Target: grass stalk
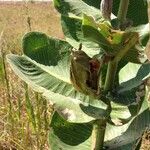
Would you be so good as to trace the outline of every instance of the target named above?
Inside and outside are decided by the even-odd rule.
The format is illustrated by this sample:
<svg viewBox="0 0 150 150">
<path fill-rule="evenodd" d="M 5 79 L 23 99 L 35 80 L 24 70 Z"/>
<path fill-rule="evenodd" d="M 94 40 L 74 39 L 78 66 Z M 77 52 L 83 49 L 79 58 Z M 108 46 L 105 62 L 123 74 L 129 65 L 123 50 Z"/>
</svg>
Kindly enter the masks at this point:
<svg viewBox="0 0 150 150">
<path fill-rule="evenodd" d="M 41 105 L 41 101 L 39 93 L 35 92 L 36 107 L 36 117 L 37 123 L 36 121 L 37 125 L 36 136 L 37 141 L 36 145 L 37 143 L 37 148 L 40 149 L 40 140 L 41 126 L 42 123 L 41 118 L 41 109 L 40 111 Z"/>
<path fill-rule="evenodd" d="M 39 133 L 40 131 L 42 122 L 41 119 L 41 109 L 40 111 L 41 103 L 41 99 L 39 93 L 35 92 L 36 106 L 36 113 L 37 125 L 37 129 Z"/>
<path fill-rule="evenodd" d="M 34 111 L 33 106 L 29 97 L 28 89 L 28 85 L 26 83 L 24 84 L 25 88 L 25 95 L 26 109 L 29 119 L 31 122 L 35 132 L 36 132 L 36 121 Z"/>
<path fill-rule="evenodd" d="M 18 101 L 18 118 L 20 121 L 21 117 L 21 110 L 22 106 L 21 102 L 21 98 L 19 96 L 17 103 Z"/>
<path fill-rule="evenodd" d="M 11 99 L 10 90 L 9 81 L 7 73 L 6 65 L 5 60 L 5 54 L 3 50 L 3 48 L 1 52 L 2 54 L 2 64 L 4 72 L 4 78 L 6 85 L 6 92 L 7 96 L 8 110 L 8 120 L 10 121 L 12 129 L 12 133 L 13 132 L 14 122 L 13 118 L 12 114 L 13 116 L 13 111 Z"/>
<path fill-rule="evenodd" d="M 43 100 L 44 114 L 44 125 L 45 131 L 47 131 L 49 127 L 48 115 L 47 117 L 48 114 L 47 113 L 47 106 L 48 108 L 47 103 L 47 99 L 46 101 L 43 97 L 42 99 Z"/>
<path fill-rule="evenodd" d="M 5 60 L 5 54 L 3 48 L 1 40 L 2 41 L 3 32 L 1 32 L 0 39 L 1 44 L 0 42 L 1 49 L 2 61 L 3 70 L 4 78 L 6 85 L 7 99 L 9 106 L 9 111 L 10 113 L 12 108 L 11 99 L 10 92 L 9 81 L 7 73 L 6 65 Z"/>
<path fill-rule="evenodd" d="M 26 2 L 25 9 L 26 9 L 27 21 L 27 25 L 29 32 L 32 31 L 31 20 L 31 18 L 29 14 L 28 2 Z"/>
</svg>

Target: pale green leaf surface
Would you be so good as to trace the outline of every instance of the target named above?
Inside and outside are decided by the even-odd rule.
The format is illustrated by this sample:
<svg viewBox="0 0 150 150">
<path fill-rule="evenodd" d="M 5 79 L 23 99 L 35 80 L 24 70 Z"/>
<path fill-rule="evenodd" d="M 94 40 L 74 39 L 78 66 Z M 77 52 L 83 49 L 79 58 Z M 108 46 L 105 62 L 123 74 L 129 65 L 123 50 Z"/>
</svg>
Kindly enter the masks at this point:
<svg viewBox="0 0 150 150">
<path fill-rule="evenodd" d="M 148 78 L 150 77 L 150 63 L 140 64 L 129 63 L 126 65 L 120 70 L 119 75 L 119 86 L 115 88 L 112 94 L 113 96 L 110 95 L 110 99 L 114 102 L 125 106 L 135 105 L 137 106 L 138 101 L 142 101 L 142 100 L 144 97 L 146 91 L 145 90 L 145 85 L 144 81 Z M 133 107 L 134 109 L 136 108 L 134 107 Z"/>
<path fill-rule="evenodd" d="M 112 106 L 111 119 L 119 119 L 117 120 L 123 119 L 125 122 L 131 120 L 139 111 L 143 104 L 143 110 L 148 107 L 148 104 L 146 102 L 148 99 L 148 90 L 149 89 L 145 88 L 145 84 L 144 81 L 149 77 L 150 77 L 150 63 L 140 64 L 129 63 L 123 67 L 119 73 L 119 79 L 120 85 L 119 85 L 114 92 L 112 97 L 110 97 L 110 99 L 112 102 Z M 144 104 L 143 102 L 144 99 Z"/>
<path fill-rule="evenodd" d="M 69 123 L 64 120 L 57 114 L 56 113 L 53 117 L 51 125 L 51 131 L 49 134 L 49 142 L 51 150 L 56 150 L 61 149 L 68 150 L 72 149 L 73 150 L 91 150 L 91 131 L 92 129 L 91 124 L 75 124 Z M 150 128 L 149 124 L 150 122 L 149 113 L 150 115 L 149 109 L 147 109 L 144 111 L 137 117 L 131 121 L 129 123 L 122 126 L 115 126 L 117 127 L 108 124 L 106 130 L 105 141 L 104 145 L 109 149 L 114 150 L 121 150 L 125 150 L 132 149 L 133 146 L 135 146 L 137 139 L 141 137 L 142 134 L 146 128 Z"/>
<path fill-rule="evenodd" d="M 59 110 L 64 118 L 72 122 L 87 122 L 92 120 L 95 118 L 104 117 L 108 114 L 106 114 L 107 105 L 102 102 L 103 101 L 98 100 L 94 100 L 88 96 L 83 95 L 75 90 L 70 81 L 70 55 L 72 46 L 70 46 L 67 42 L 52 38 L 42 33 L 38 32 L 30 32 L 24 36 L 23 41 L 23 46 L 24 56 L 8 55 L 8 60 L 15 72 L 20 78 L 29 84 L 33 88 L 37 91 L 43 93 L 44 96 L 54 104 L 55 108 Z M 71 118 L 69 113 L 67 116 L 68 111 L 73 114 Z"/>
<path fill-rule="evenodd" d="M 143 130 L 150 129 L 150 119 L 149 114 L 150 116 L 150 112 L 149 108 L 148 108 L 140 114 L 140 115 L 130 122 L 129 123 L 119 127 L 114 127 L 112 128 L 108 126 L 108 129 L 106 131 L 106 138 L 107 136 L 112 138 L 113 136 L 113 139 L 107 141 L 105 144 L 113 150 L 128 150 L 134 148 L 132 147 L 136 147 L 135 145 L 138 138 L 142 138 L 141 137 L 143 133 L 145 131 Z M 117 134 L 118 133 L 120 134 Z"/>
<path fill-rule="evenodd" d="M 149 107 L 148 104 L 149 94 L 148 94 L 149 92 L 147 88 L 145 90 L 145 96 L 140 97 L 140 100 L 138 101 L 136 101 L 136 96 L 135 96 L 133 101 L 129 96 L 128 100 L 125 96 L 123 98 L 123 96 L 118 98 L 118 101 L 117 101 L 114 96 L 114 98 L 112 102 L 111 101 L 112 110 L 110 115 L 111 119 L 111 122 L 115 124 L 116 125 L 120 125 L 125 124 L 132 120 L 138 113 L 142 113 L 144 111 Z M 128 102 L 123 102 L 125 101 L 130 100 L 130 103 Z M 135 95 L 134 93 L 133 95 Z M 126 104 L 128 103 L 128 105 Z"/>
<path fill-rule="evenodd" d="M 128 90 L 132 90 L 132 89 L 137 87 L 143 83 L 143 81 L 150 77 L 150 63 L 148 62 L 146 63 L 141 65 L 141 64 L 128 63 L 127 65 L 123 67 L 119 73 L 119 81 L 120 85 L 119 92 L 127 91 Z"/>
<path fill-rule="evenodd" d="M 104 24 L 102 24 L 104 28 L 101 28 L 101 26 L 98 26 L 98 22 L 97 24 L 92 16 L 90 16 L 83 14 L 82 26 L 82 30 L 83 32 L 84 38 L 88 39 L 100 45 L 107 45 L 110 43 L 107 41 L 107 37 L 109 33 L 108 34 L 109 27 L 103 23 Z"/>
<path fill-rule="evenodd" d="M 70 80 L 68 79 L 67 78 L 67 72 L 65 77 L 61 76 L 62 71 L 66 70 L 65 69 L 63 70 L 64 65 L 62 64 L 54 67 L 50 67 L 39 64 L 26 56 L 18 56 L 11 54 L 7 56 L 8 61 L 10 64 L 15 73 L 23 80 L 32 87 L 35 91 L 43 93 L 44 96 L 49 100 L 65 119 L 71 122 L 88 122 L 93 120 L 96 118 L 106 117 L 107 113 L 106 114 L 107 105 L 106 105 L 101 101 L 95 100 L 76 91 L 75 90 L 71 84 L 72 83 L 66 82 Z M 93 107 L 92 111 L 87 109 L 89 107 Z"/>
<path fill-rule="evenodd" d="M 80 0 L 53 0 L 55 8 L 63 15 L 66 15 L 67 16 L 72 14 L 77 16 L 82 17 L 82 13 L 91 14 L 94 18 L 98 20 L 101 19 L 102 19 L 102 18 L 100 10 L 92 6 L 87 5 L 84 1 Z"/>
<path fill-rule="evenodd" d="M 85 32 L 82 32 L 85 30 L 81 27 L 83 26 L 82 23 L 81 19 L 74 17 L 71 18 L 64 16 L 61 17 L 62 28 L 67 42 L 75 48 L 78 49 L 80 43 L 82 43 L 82 50 L 84 51 L 91 57 L 100 53 L 104 51 L 104 49 L 108 52 L 110 53 L 108 54 L 113 53 L 112 47 L 110 50 L 111 44 L 104 38 L 105 33 L 104 33 L 107 29 L 105 26 L 101 27 L 104 31 L 100 31 L 104 34 L 102 34 L 96 29 L 91 29 L 86 30 L 88 35 L 91 35 L 87 38 L 91 37 L 95 39 L 96 40 L 92 40 L 85 38 Z M 141 49 L 141 47 L 138 47 L 138 49 L 133 48 L 126 54 L 125 59 L 130 62 L 141 63 L 141 62 L 145 62 L 146 58 L 142 56 L 141 50 L 139 53 L 139 49 Z M 119 42 L 117 39 L 120 37 L 118 36 L 123 36 L 119 33 L 115 35 L 114 42 Z M 121 38 L 120 44 L 123 41 L 121 40 L 126 41 L 122 39 L 123 38 L 125 38 L 128 34 L 126 36 Z M 112 46 L 115 51 L 116 51 L 116 44 L 114 44 L 115 46 Z M 121 46 L 119 46 L 118 49 L 121 49 Z M 88 26 L 84 27 L 85 28 Z M 105 27 L 105 31 L 104 28 L 104 27 Z M 143 47 L 142 50 L 143 52 Z M 135 57 L 132 57 L 133 56 Z"/>
<path fill-rule="evenodd" d="M 30 32 L 24 35 L 22 43 L 23 49 L 24 54 L 26 55 L 37 62 L 46 66 L 56 66 L 59 61 L 61 61 L 61 59 L 67 55 L 67 56 L 69 55 L 71 50 L 73 47 L 65 41 L 57 39 L 52 37 L 48 37 L 46 34 L 39 32 Z"/>
<path fill-rule="evenodd" d="M 61 16 L 61 22 L 63 31 L 67 42 L 75 48 L 77 49 L 79 48 L 79 44 L 82 43 L 82 48 L 83 46 L 82 50 L 84 51 L 91 57 L 99 53 L 100 52 L 100 48 L 99 45 L 84 38 L 84 36 L 82 32 L 81 25 L 82 27 L 82 20 L 77 18 L 70 18 L 65 16 Z"/>
<path fill-rule="evenodd" d="M 142 32 L 139 28 L 137 29 L 130 29 L 125 31 L 125 32 L 117 30 L 113 30 L 113 28 L 106 22 L 101 23 L 97 22 L 90 16 L 84 14 L 83 16 L 82 25 L 82 29 L 84 37 L 88 40 L 97 43 L 103 50 L 104 51 L 109 55 L 115 55 L 124 48 L 127 41 L 131 39 L 131 37 L 137 38 L 138 37 L 137 35 L 139 31 L 141 40 L 147 35 L 147 27 L 144 26 L 146 31 Z M 142 45 L 138 44 L 135 45 L 137 46 L 132 47 L 127 53 L 124 57 L 125 60 L 129 62 L 140 63 L 141 63 L 145 62 L 147 58 L 145 54 L 144 56 L 144 48 Z"/>
</svg>

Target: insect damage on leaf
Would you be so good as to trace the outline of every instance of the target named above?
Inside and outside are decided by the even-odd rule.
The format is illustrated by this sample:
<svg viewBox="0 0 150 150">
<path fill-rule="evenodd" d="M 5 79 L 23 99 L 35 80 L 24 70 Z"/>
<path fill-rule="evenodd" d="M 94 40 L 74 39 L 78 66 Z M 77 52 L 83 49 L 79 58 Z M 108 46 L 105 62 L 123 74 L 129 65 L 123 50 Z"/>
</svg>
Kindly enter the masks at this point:
<svg viewBox="0 0 150 150">
<path fill-rule="evenodd" d="M 70 75 L 70 78 L 72 83 L 76 90 L 77 90 L 87 95 L 94 96 L 94 97 L 99 95 L 100 94 L 99 83 L 99 76 L 100 70 L 102 63 L 103 62 L 101 62 L 95 58 L 91 58 L 83 51 L 81 49 L 81 44 L 78 50 L 72 50 L 71 57 Z"/>
</svg>

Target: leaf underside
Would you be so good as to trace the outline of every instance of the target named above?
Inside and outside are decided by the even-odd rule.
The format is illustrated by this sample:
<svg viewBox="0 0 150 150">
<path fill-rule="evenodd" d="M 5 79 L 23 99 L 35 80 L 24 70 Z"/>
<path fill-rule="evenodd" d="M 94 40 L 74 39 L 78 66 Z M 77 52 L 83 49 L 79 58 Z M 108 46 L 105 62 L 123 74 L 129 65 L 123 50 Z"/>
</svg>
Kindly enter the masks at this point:
<svg viewBox="0 0 150 150">
<path fill-rule="evenodd" d="M 49 134 L 49 142 L 51 149 L 56 150 L 60 149 L 63 150 L 71 150 L 69 149 L 76 150 L 91 150 L 91 135 L 92 127 L 90 123 L 84 124 L 75 124 L 69 123 L 64 120 L 56 113 L 55 113 L 52 120 L 51 125 L 51 130 Z M 108 124 L 106 130 L 106 132 L 104 146 L 109 149 L 114 150 L 127 150 L 133 148 L 135 148 L 137 143 L 136 143 L 139 137 L 140 138 L 144 131 L 145 127 L 150 128 L 150 124 L 149 126 L 150 120 L 149 116 L 150 112 L 149 109 L 147 109 L 144 111 L 137 117 L 131 122 L 125 125 L 117 127 Z"/>
<path fill-rule="evenodd" d="M 96 118 L 107 117 L 107 110 L 106 112 L 108 106 L 100 100 L 94 100 L 90 97 L 76 91 L 72 85 L 70 81 L 70 72 L 69 74 L 70 66 L 70 54 L 72 47 L 67 42 L 49 37 L 42 33 L 36 32 L 32 32 L 24 36 L 23 43 L 24 56 L 18 56 L 11 54 L 7 56 L 9 62 L 12 68 L 20 78 L 30 85 L 32 88 L 38 92 L 41 92 L 46 99 L 50 100 L 59 113 L 66 119 L 71 122 L 88 122 L 94 120 Z"/>
</svg>

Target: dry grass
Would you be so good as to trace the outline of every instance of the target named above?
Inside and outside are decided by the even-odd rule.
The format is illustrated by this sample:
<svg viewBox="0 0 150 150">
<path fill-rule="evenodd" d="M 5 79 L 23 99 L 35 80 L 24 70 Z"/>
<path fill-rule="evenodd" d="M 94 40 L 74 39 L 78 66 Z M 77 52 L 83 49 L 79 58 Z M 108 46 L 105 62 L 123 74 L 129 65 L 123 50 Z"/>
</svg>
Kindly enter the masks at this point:
<svg viewBox="0 0 150 150">
<path fill-rule="evenodd" d="M 13 52 L 20 52 L 21 48 L 21 38 L 25 33 L 29 31 L 28 23 L 27 21 L 28 17 L 30 17 L 31 23 L 31 27 L 32 31 L 40 31 L 46 33 L 51 36 L 56 36 L 60 38 L 64 38 L 62 33 L 58 15 L 50 2 L 40 3 L 18 3 L 10 3 L 12 4 L 6 3 L 7 2 L 3 3 L 1 1 L 0 6 L 0 33 L 2 29 L 3 31 L 4 29 L 4 36 L 3 36 L 6 41 L 8 48 L 7 50 Z"/>
<path fill-rule="evenodd" d="M 51 108 L 47 102 L 39 95 L 28 88 L 26 89 L 25 84 L 17 78 L 9 67 L 6 62 L 6 72 L 3 70 L 3 64 L 2 55 L 0 58 L 0 104 L 1 102 L 0 111 L 0 150 L 6 150 L 11 149 L 16 150 L 34 150 L 38 149 L 43 150 L 48 150 L 47 135 L 49 129 L 49 122 L 51 114 Z M 44 32 L 51 36 L 56 36 L 59 38 L 63 38 L 63 36 L 60 24 L 59 17 L 58 13 L 54 9 L 50 2 L 40 3 L 24 3 L 26 2 L 18 3 L 5 3 L 0 2 L 0 34 L 2 30 L 3 32 L 2 40 L 0 38 L 0 53 L 5 55 L 10 52 L 20 54 L 22 53 L 21 46 L 21 40 L 23 35 L 30 30 L 35 31 L 39 31 Z M 150 149 L 149 137 L 149 133 L 147 133 L 144 138 L 142 150 L 146 150 Z"/>
<path fill-rule="evenodd" d="M 48 149 L 47 136 L 49 129 L 49 122 L 51 114 L 51 108 L 47 102 L 39 95 L 28 88 L 26 89 L 25 84 L 17 78 L 9 67 L 7 63 L 3 63 L 3 59 L 7 53 L 13 53 L 22 54 L 21 41 L 22 37 L 26 32 L 33 31 L 39 31 L 44 32 L 51 36 L 56 36 L 59 38 L 63 38 L 58 14 L 54 9 L 51 3 L 24 3 L 26 2 L 18 3 L 4 3 L 0 2 L 0 34 L 3 30 L 3 34 L 0 40 L 0 55 L 1 53 L 0 62 L 0 101 L 1 105 L 0 112 L 0 150 L 5 150 L 9 149 L 18 150 L 34 150 L 39 149 L 44 150 Z"/>
</svg>

